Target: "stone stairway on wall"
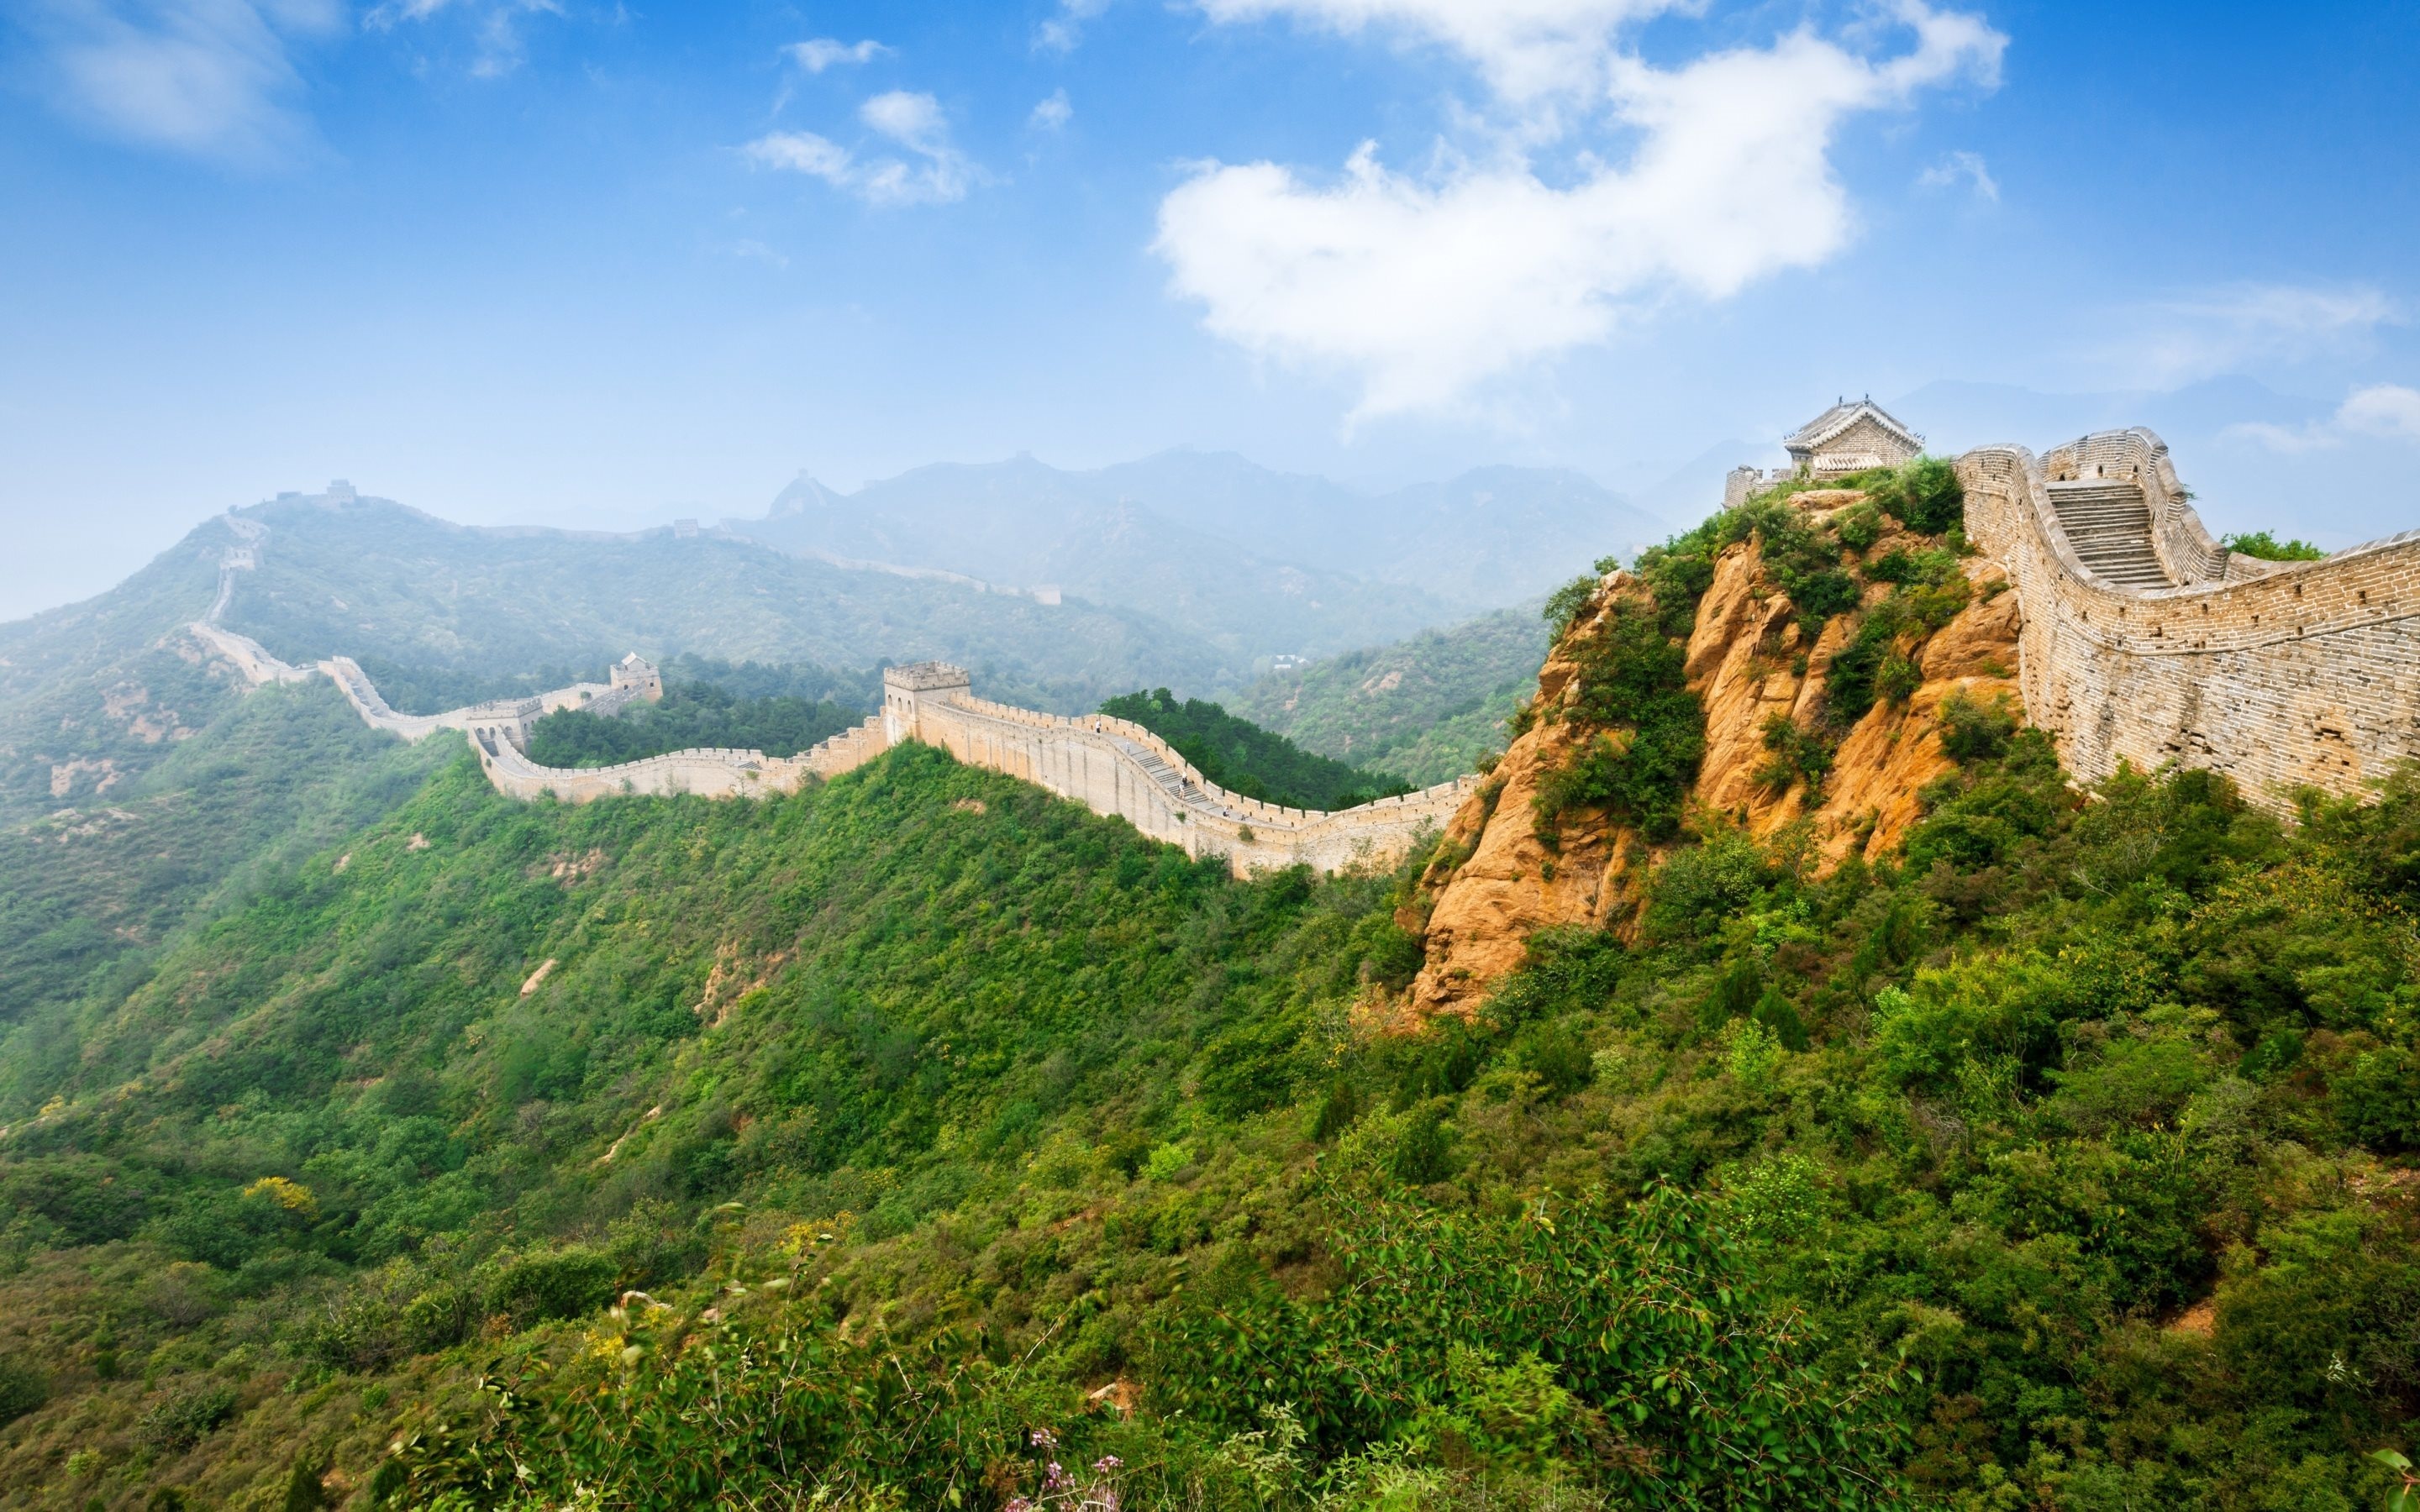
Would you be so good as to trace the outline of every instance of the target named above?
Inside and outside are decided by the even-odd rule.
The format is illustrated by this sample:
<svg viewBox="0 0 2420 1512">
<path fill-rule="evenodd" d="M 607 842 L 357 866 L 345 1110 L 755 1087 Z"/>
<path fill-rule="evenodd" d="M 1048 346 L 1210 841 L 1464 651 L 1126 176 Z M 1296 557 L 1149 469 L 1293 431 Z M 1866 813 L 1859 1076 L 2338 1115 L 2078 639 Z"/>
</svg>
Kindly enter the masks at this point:
<svg viewBox="0 0 2420 1512">
<path fill-rule="evenodd" d="M 2138 591 L 2163 589 L 2177 586 L 2159 560 L 2152 542 L 2152 523 L 2142 485 L 2127 480 L 2088 479 L 2049 483 L 2046 487 L 2064 532 L 2083 564 L 2110 585 Z"/>
</svg>

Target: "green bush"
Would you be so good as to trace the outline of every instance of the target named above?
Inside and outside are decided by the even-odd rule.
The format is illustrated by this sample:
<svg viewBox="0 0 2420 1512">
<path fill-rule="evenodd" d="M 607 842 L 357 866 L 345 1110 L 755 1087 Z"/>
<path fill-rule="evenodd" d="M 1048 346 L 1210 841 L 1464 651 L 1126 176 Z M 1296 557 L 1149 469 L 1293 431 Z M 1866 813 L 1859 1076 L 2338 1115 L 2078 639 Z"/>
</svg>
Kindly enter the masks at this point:
<svg viewBox="0 0 2420 1512">
<path fill-rule="evenodd" d="M 2020 723 L 2015 714 L 1999 699 L 1989 704 L 1978 703 L 1960 690 L 1944 699 L 1937 713 L 1943 750 L 1955 762 L 1969 763 L 1993 761 L 2004 754 Z"/>
<path fill-rule="evenodd" d="M 1533 805 L 1540 837 L 1550 840 L 1565 812 L 1594 806 L 1655 840 L 1677 833 L 1686 793 L 1695 780 L 1705 748 L 1703 706 L 1684 684 L 1685 648 L 1664 634 L 1656 616 L 1632 599 L 1614 604 L 1604 631 L 1578 648 L 1579 687 L 1572 717 L 1591 725 L 1615 725 L 1621 733 L 1603 734 L 1587 744 L 1576 758 L 1543 777 Z"/>
<path fill-rule="evenodd" d="M 158 1451 L 173 1453 L 186 1450 L 233 1417 L 240 1398 L 235 1387 L 225 1385 L 200 1385 L 178 1392 L 146 1412 L 137 1423 L 137 1435 L 143 1443 Z"/>
<path fill-rule="evenodd" d="M 42 1408 L 50 1399 L 51 1384 L 47 1374 L 33 1363 L 14 1355 L 0 1355 L 0 1427 Z"/>
<path fill-rule="evenodd" d="M 1869 483 L 1863 483 L 1872 501 L 1912 531 L 1930 535 L 1945 534 L 1963 523 L 1963 491 L 1953 466 L 1947 459 L 1922 455 Z"/>
<path fill-rule="evenodd" d="M 582 1316 L 603 1306 L 613 1298 L 618 1269 L 610 1257 L 589 1250 L 570 1249 L 558 1252 L 524 1257 L 504 1267 L 489 1285 L 484 1299 L 489 1311 L 508 1316 L 517 1326 Z"/>
<path fill-rule="evenodd" d="M 2234 533 L 2224 537 L 2220 544 L 2225 549 L 2261 560 L 2290 562 L 2323 560 L 2329 553 L 2301 539 L 2277 540 L 2268 530 L 2255 532 Z"/>
</svg>

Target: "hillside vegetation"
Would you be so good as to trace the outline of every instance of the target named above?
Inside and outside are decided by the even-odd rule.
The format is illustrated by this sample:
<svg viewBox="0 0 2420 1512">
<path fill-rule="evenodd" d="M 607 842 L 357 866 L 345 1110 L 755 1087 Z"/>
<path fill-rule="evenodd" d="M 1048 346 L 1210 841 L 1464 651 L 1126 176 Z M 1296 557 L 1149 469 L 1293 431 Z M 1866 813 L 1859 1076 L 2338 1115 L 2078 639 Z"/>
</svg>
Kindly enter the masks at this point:
<svg viewBox="0 0 2420 1512">
<path fill-rule="evenodd" d="M 1533 607 L 1500 611 L 1450 628 L 1427 630 L 1394 644 L 1355 651 L 1260 679 L 1234 701 L 1237 712 L 1314 751 L 1423 787 L 1473 771 L 1483 758 L 1503 748 L 1513 713 L 1532 690 L 1551 636 Z"/>
<path fill-rule="evenodd" d="M 1162 737 L 1212 782 L 1245 796 L 1278 805 L 1319 810 L 1348 809 L 1379 797 L 1412 791 L 1408 785 L 1303 749 L 1291 741 L 1229 713 L 1219 704 L 1196 699 L 1179 701 L 1165 687 L 1105 700 L 1099 712 L 1140 724 Z"/>
<path fill-rule="evenodd" d="M 496 795 L 452 735 L 409 754 L 411 785 L 163 929 L 134 969 L 59 965 L 10 1041 L 0 1097 L 0 1500 L 11 1505 L 800 1506 L 1416 1508 L 1797 1506 L 2370 1508 L 2393 1481 L 2370 1451 L 2412 1443 L 2420 1399 L 2419 779 L 2273 817 L 2207 773 L 2126 774 L 2079 794 L 2043 736 L 1981 712 L 1960 726 L 1900 842 L 1826 869 L 1807 825 L 1751 829 L 1683 805 L 1614 923 L 1542 928 L 1466 1014 L 1404 1017 L 1445 841 L 1383 874 L 1233 876 L 1032 788 L 914 745 L 787 798 L 517 804 Z M 1658 679 L 1689 617 L 1630 616 L 1590 594 L 1560 605 L 1576 637 L 1621 622 L 1623 656 L 1559 652 L 1616 731 L 1622 678 Z M 1752 510 L 1646 563 L 1695 604 L 1735 547 L 1837 590 L 1790 517 Z M 163 827 L 141 852 L 102 860 L 28 829 L 7 900 L 77 857 L 97 898 L 180 840 Z M 1574 853 L 1613 803 L 1665 813 L 1656 782 L 1504 813 Z M 1931 578 L 1887 587 L 1890 664 Z M 327 771 L 375 775 L 387 755 L 331 749 Z"/>
</svg>

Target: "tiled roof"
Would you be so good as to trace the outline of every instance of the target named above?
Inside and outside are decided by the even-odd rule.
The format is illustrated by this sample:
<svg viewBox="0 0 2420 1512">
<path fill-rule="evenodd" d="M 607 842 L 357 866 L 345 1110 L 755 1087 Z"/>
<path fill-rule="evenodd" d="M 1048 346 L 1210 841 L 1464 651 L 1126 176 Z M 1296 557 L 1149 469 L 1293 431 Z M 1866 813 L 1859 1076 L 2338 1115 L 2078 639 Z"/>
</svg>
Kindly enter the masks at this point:
<svg viewBox="0 0 2420 1512">
<path fill-rule="evenodd" d="M 1924 439 L 1869 399 L 1839 402 L 1783 440 L 1786 448 L 1812 450 L 1843 432 L 1862 417 L 1869 417 L 1915 447 L 1921 448 Z"/>
</svg>

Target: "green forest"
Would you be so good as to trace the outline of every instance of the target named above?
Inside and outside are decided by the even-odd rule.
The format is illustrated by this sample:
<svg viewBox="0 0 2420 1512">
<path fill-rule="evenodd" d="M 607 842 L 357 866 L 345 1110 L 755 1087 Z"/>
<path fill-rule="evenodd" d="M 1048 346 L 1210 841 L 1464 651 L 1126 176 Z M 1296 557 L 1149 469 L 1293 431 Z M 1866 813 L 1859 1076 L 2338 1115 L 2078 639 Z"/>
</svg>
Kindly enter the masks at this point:
<svg viewBox="0 0 2420 1512">
<path fill-rule="evenodd" d="M 1346 810 L 1380 797 L 1414 791 L 1408 783 L 1305 750 L 1288 739 L 1227 712 L 1220 704 L 1198 699 L 1178 700 L 1165 687 L 1105 700 L 1098 712 L 1140 724 L 1164 739 L 1214 783 L 1243 795 L 1269 803 L 1314 810 Z"/>
<path fill-rule="evenodd" d="M 517 804 L 495 794 L 456 736 L 407 747 L 365 730 L 325 683 L 246 694 L 126 787 L 0 835 L 0 1506 L 46 1507 L 1604 1508 L 1796 1507 L 2363 1509 L 2385 1505 L 2420 1408 L 2419 777 L 2272 814 L 2207 772 L 2127 772 L 2081 792 L 2040 733 L 1970 718 L 1898 854 L 1823 872 L 1802 830 L 1759 840 L 1713 814 L 1682 811 L 1646 868 L 1635 931 L 1546 930 L 1475 1015 L 1405 1027 L 1389 1009 L 1420 965 L 1430 847 L 1379 872 L 1233 874 L 1035 789 L 913 744 L 788 797 Z M 1666 548 L 1641 572 L 1690 597 L 1715 536 L 1779 528 L 1754 511 Z M 1578 707 L 1617 707 L 1630 657 L 1581 657 Z M 799 696 L 769 687 L 696 699 L 700 710 Z"/>
</svg>

